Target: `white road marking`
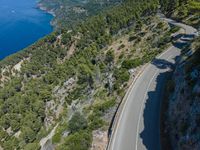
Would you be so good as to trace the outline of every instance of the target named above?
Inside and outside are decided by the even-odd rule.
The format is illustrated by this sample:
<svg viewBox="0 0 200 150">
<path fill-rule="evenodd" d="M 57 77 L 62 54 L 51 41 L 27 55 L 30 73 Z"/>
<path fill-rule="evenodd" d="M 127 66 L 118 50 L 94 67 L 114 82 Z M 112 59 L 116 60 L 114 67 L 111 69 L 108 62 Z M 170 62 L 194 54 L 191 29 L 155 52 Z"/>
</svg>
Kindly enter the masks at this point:
<svg viewBox="0 0 200 150">
<path fill-rule="evenodd" d="M 147 96 L 147 92 L 150 87 L 151 83 L 152 85 L 153 80 L 158 73 L 159 71 L 159 69 L 156 69 L 156 71 L 153 76 L 149 82 L 145 92 L 145 94 L 143 98 L 142 104 L 140 108 L 139 117 L 137 124 L 136 137 L 136 139 L 135 150 L 137 150 L 138 139 L 139 137 L 138 138 L 139 132 L 139 126 L 141 118 L 142 113 L 143 111 L 142 110 L 144 106 L 144 102 L 145 102 Z M 170 57 L 167 57 L 166 61 L 167 59 L 167 62 L 172 55 L 168 56 Z"/>
<path fill-rule="evenodd" d="M 139 116 L 137 126 L 136 135 L 136 139 L 135 150 L 137 150 L 138 137 L 139 133 L 139 126 L 141 118 L 142 113 L 142 109 L 144 105 L 143 106 L 145 99 L 146 101 L 146 94 L 145 94 L 143 99 L 142 104 L 140 108 Z M 152 82 L 156 75 L 157 75 L 158 71 L 156 71 L 148 84 L 147 88 L 145 92 L 146 93 L 147 92 Z"/>
<path fill-rule="evenodd" d="M 115 130 L 116 132 L 119 127 L 119 122 L 121 122 L 122 118 L 123 115 L 128 102 L 127 100 L 126 100 L 124 105 L 122 109 L 122 111 L 119 117 L 119 121 L 118 119 L 117 123 L 114 133 L 115 131 L 115 135 L 116 134 Z M 171 47 L 164 52 L 160 54 L 157 58 L 160 58 L 168 52 L 173 48 L 173 46 Z M 111 137 L 113 135 L 113 140 L 112 137 L 110 138 L 112 139 L 111 144 L 114 140 L 115 142 L 116 137 L 116 135 L 115 137 L 112 133 Z M 129 94 L 127 97 L 128 100 L 131 94 Z M 112 143 L 111 146 L 111 150 L 114 150 L 112 146 Z M 138 130 L 136 134 L 138 137 Z M 136 142 L 136 147 L 137 147 L 137 143 Z M 131 90 L 132 91 L 134 88 L 131 89 Z M 137 136 L 136 139 L 137 141 Z M 133 92 L 129 92 L 131 93 Z M 137 148 L 136 149 L 137 150 Z"/>
<path fill-rule="evenodd" d="M 125 115 L 125 109 L 127 106 L 128 102 L 127 102 L 131 94 L 131 93 L 135 88 L 134 84 L 133 86 L 132 84 L 130 91 L 130 93 L 128 94 L 123 106 L 121 109 L 119 117 L 117 120 L 116 125 L 114 125 L 113 132 L 111 135 L 110 141 L 108 145 L 108 150 L 117 150 L 113 148 L 115 148 L 115 145 L 113 144 L 120 144 L 117 142 L 121 142 L 119 141 L 114 141 L 121 135 L 116 136 L 116 135 L 118 131 L 120 135 L 120 133 L 118 129 L 121 126 L 119 125 L 123 117 L 127 117 L 123 115 Z M 170 22 L 173 24 L 182 28 L 185 29 L 186 34 L 188 33 L 190 34 L 196 31 L 197 30 L 189 26 L 175 22 L 171 20 L 163 19 L 165 20 L 167 20 L 165 21 L 169 23 Z M 159 58 L 169 51 L 172 50 L 174 50 L 172 49 L 176 47 L 171 46 L 173 47 L 171 47 L 160 55 L 161 56 L 159 56 L 155 58 Z M 146 71 L 148 66 L 147 66 L 143 72 Z M 137 80 L 139 80 L 140 77 L 139 76 Z M 138 138 L 138 134 L 137 132 L 137 136 Z M 140 113 L 139 116 L 141 116 Z M 117 140 L 122 140 L 120 139 L 119 139 Z M 141 75 L 143 74 L 142 72 Z M 138 140 L 137 137 L 136 139 Z M 143 105 L 142 103 L 141 105 Z M 136 129 L 137 131 L 137 128 Z"/>
</svg>

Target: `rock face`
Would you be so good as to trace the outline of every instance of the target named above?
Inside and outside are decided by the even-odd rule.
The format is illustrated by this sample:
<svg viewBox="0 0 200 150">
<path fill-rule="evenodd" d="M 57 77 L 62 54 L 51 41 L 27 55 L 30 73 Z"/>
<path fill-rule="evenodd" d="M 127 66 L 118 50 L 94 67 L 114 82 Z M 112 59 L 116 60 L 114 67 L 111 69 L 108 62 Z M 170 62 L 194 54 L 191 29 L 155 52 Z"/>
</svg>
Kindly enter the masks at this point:
<svg viewBox="0 0 200 150">
<path fill-rule="evenodd" d="M 41 149 L 42 150 L 55 150 L 55 147 L 53 146 L 51 141 L 49 139 Z"/>
<path fill-rule="evenodd" d="M 200 148 L 200 74 L 199 76 L 200 68 L 199 66 L 200 62 L 196 60 L 196 56 L 199 56 L 198 52 L 196 52 L 191 56 L 190 56 L 184 61 L 180 64 L 179 64 L 175 70 L 173 78 L 175 84 L 174 87 L 174 91 L 172 95 L 170 97 L 168 113 L 168 118 L 167 123 L 168 131 L 170 134 L 170 138 L 173 149 L 180 150 L 188 150 L 192 149 L 195 150 L 199 150 Z M 187 52 L 183 56 L 183 57 L 187 57 Z"/>
<path fill-rule="evenodd" d="M 107 145 L 108 140 L 107 135 L 107 131 L 103 131 L 97 130 L 95 131 L 93 131 L 93 141 L 92 145 L 91 150 L 105 150 Z"/>
<path fill-rule="evenodd" d="M 41 150 L 54 150 L 55 149 L 51 142 L 51 140 L 55 133 L 55 131 L 58 126 L 58 123 L 49 134 L 45 137 L 40 140 L 40 142 Z"/>
</svg>

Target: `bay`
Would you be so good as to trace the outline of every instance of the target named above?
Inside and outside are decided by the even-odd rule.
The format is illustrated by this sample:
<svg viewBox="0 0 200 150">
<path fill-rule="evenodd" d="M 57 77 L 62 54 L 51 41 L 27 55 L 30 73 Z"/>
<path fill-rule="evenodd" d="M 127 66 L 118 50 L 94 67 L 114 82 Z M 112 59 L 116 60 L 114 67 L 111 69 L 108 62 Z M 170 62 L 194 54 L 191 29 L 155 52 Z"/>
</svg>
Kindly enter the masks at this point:
<svg viewBox="0 0 200 150">
<path fill-rule="evenodd" d="M 53 17 L 53 16 L 37 8 L 37 1 L 35 0 L 0 0 L 0 60 L 11 54 L 15 53 L 20 50 L 32 44 L 39 39 L 52 32 L 53 29 L 50 23 Z"/>
</svg>

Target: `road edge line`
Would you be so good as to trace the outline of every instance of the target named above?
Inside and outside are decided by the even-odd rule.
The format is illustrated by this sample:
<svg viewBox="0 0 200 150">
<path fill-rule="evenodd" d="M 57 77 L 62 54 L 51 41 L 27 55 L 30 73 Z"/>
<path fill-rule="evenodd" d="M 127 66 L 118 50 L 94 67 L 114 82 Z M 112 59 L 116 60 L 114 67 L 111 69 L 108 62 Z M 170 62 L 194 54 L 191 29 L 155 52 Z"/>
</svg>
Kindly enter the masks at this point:
<svg viewBox="0 0 200 150">
<path fill-rule="evenodd" d="M 149 66 L 154 59 L 153 60 L 143 65 L 141 69 L 137 75 L 135 77 L 131 83 L 124 97 L 122 99 L 120 104 L 119 102 L 119 107 L 117 111 L 113 122 L 113 126 L 111 128 L 111 135 L 109 139 L 108 138 L 108 143 L 106 147 L 106 150 L 110 150 L 110 144 L 112 143 L 113 135 L 115 134 L 117 126 L 118 126 L 118 122 L 120 118 L 120 115 L 123 110 L 125 104 L 128 96 L 130 95 L 130 92 L 133 87 L 135 84 L 135 83 L 137 80 L 148 66 Z M 155 58 L 159 58 L 163 55 L 169 51 L 170 51 L 173 46 L 171 44 L 168 48 L 161 53 L 156 56 Z"/>
</svg>

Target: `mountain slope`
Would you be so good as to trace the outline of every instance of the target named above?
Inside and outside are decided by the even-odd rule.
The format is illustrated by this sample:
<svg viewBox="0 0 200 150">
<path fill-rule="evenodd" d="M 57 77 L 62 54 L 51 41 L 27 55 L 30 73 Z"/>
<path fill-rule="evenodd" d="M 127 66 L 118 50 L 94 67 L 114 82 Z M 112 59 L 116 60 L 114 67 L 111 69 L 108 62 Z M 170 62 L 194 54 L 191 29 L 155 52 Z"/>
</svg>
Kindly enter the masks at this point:
<svg viewBox="0 0 200 150">
<path fill-rule="evenodd" d="M 90 0 L 40 0 L 39 4 L 38 5 L 40 8 L 45 10 L 53 14 L 55 17 L 52 22 L 56 29 L 65 28 L 67 27 L 65 26 L 72 27 L 73 27 L 75 23 L 80 22 L 87 18 L 87 17 L 95 15 L 100 12 L 113 6 L 118 5 L 121 3 L 121 0 L 113 0 L 109 1 L 105 0 L 96 1 Z"/>
<path fill-rule="evenodd" d="M 0 133 L 0 143 L 1 147 L 7 150 L 12 149 L 22 149 L 33 150 L 38 149 L 42 146 L 49 146 L 64 150 L 64 149 L 83 150 L 90 148 L 94 137 L 93 132 L 99 130 L 107 131 L 112 117 L 117 106 L 123 98 L 124 94 L 139 66 L 148 62 L 165 49 L 171 40 L 169 35 L 178 29 L 174 27 L 170 27 L 154 16 L 159 5 L 157 1 L 144 1 L 126 1 L 119 5 L 115 6 L 108 10 L 104 11 L 97 15 L 89 18 L 85 21 L 76 25 L 72 28 L 66 28 L 60 31 L 56 31 L 29 47 L 16 54 L 8 57 L 0 62 L 0 66 L 1 70 L 0 74 L 0 124 L 1 128 Z"/>
<path fill-rule="evenodd" d="M 168 131 L 170 141 L 171 145 L 174 149 L 199 149 L 199 110 L 200 107 L 199 102 L 199 64 L 200 66 L 199 57 L 200 39 L 198 38 L 193 41 L 191 46 L 186 48 L 182 53 L 181 60 L 177 65 L 172 80 L 169 81 L 168 86 L 168 90 L 170 94 L 168 99 L 169 99 L 168 109 L 166 113 L 166 118 L 165 123 L 166 129 L 164 130 Z"/>
<path fill-rule="evenodd" d="M 178 35 L 181 40 L 189 43 L 185 45 L 184 43 L 179 43 L 180 46 L 183 45 L 184 49 L 181 53 L 181 57 L 177 61 L 177 65 L 174 72 L 171 80 L 169 80 L 166 92 L 167 101 L 164 105 L 165 109 L 167 109 L 163 116 L 164 132 L 165 135 L 162 137 L 169 137 L 163 140 L 167 143 L 162 147 L 165 149 L 176 149 L 180 150 L 185 149 L 199 149 L 199 115 L 199 79 L 199 57 L 200 39 L 198 36 L 193 40 L 190 39 L 195 35 L 188 35 L 183 33 Z M 176 5 L 171 8 L 164 8 L 167 14 L 172 17 L 188 24 L 190 24 L 199 29 L 200 23 L 200 18 L 199 20 L 200 13 L 199 0 L 188 0 L 186 1 L 176 1 Z M 170 6 L 169 2 L 166 6 Z M 181 41 L 173 41 L 176 43 Z M 196 31 L 196 37 L 198 34 Z"/>
</svg>

